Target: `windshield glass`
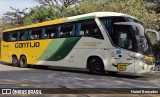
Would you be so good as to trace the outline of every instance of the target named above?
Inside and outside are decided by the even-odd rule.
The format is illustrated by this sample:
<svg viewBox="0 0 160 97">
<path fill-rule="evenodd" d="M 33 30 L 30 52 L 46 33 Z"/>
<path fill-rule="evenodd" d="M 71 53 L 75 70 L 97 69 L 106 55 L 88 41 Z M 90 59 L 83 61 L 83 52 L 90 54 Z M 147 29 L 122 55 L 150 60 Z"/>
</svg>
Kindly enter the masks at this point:
<svg viewBox="0 0 160 97">
<path fill-rule="evenodd" d="M 124 22 L 132 22 L 137 23 L 143 26 L 143 23 L 138 20 L 132 18 L 124 17 L 101 17 L 100 20 L 103 26 L 106 30 L 106 32 L 110 37 L 112 41 L 112 43 L 116 46 L 139 53 L 146 55 L 152 55 L 152 51 L 151 49 L 150 42 L 143 33 L 145 32 L 139 32 L 143 30 L 141 30 L 137 27 L 133 25 L 134 26 L 130 25 L 126 25 L 128 24 L 124 25 L 115 24 L 113 23 Z M 144 29 L 143 27 L 142 29 Z"/>
<path fill-rule="evenodd" d="M 133 29 L 135 33 L 137 44 L 138 52 L 143 54 L 146 55 L 153 55 L 152 48 L 151 47 L 151 43 L 149 39 L 145 36 L 140 36 L 140 33 L 136 27 L 132 26 Z M 138 20 L 131 18 L 127 18 L 125 19 L 129 22 L 134 22 L 142 25 L 143 27 L 143 23 Z"/>
<path fill-rule="evenodd" d="M 137 40 L 138 52 L 141 53 L 145 55 L 152 55 L 153 54 L 151 46 L 151 44 L 148 39 L 144 36 L 136 36 Z"/>
</svg>

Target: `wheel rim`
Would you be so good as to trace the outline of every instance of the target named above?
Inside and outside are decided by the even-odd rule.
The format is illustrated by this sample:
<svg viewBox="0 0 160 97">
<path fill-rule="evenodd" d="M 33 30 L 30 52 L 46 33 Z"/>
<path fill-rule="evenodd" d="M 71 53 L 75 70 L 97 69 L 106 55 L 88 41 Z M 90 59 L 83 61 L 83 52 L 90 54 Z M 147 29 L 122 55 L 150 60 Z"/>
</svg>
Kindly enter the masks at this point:
<svg viewBox="0 0 160 97">
<path fill-rule="evenodd" d="M 21 63 L 22 67 L 25 63 L 25 59 L 21 59 L 20 65 Z"/>
<path fill-rule="evenodd" d="M 17 64 L 17 59 L 13 59 L 12 62 L 13 64 Z"/>
<path fill-rule="evenodd" d="M 93 67 L 95 71 L 100 71 L 102 69 L 102 65 L 100 63 L 96 63 L 92 66 L 95 66 Z"/>
</svg>

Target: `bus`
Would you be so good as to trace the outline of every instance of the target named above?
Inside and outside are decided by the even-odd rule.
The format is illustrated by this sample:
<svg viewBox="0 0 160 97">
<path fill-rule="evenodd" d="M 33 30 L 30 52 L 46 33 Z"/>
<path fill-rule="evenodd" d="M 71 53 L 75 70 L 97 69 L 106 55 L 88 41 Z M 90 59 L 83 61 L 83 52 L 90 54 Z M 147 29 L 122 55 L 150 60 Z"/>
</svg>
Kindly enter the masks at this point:
<svg viewBox="0 0 160 97">
<path fill-rule="evenodd" d="M 115 73 L 119 72 L 134 73 L 144 73 L 149 72 L 153 69 L 155 65 L 153 53 L 151 46 L 151 43 L 146 34 L 148 30 L 145 29 L 141 21 L 129 15 L 121 13 L 113 12 L 95 12 L 81 15 L 64 18 L 48 21 L 31 25 L 4 30 L 2 34 L 1 57 L 2 62 L 10 63 L 14 66 L 18 67 L 25 68 L 32 65 L 61 67 L 70 68 L 88 69 L 91 72 L 95 74 L 102 74 L 106 72 Z M 156 31 L 150 30 L 157 35 L 157 40 L 159 39 L 159 35 Z"/>
</svg>

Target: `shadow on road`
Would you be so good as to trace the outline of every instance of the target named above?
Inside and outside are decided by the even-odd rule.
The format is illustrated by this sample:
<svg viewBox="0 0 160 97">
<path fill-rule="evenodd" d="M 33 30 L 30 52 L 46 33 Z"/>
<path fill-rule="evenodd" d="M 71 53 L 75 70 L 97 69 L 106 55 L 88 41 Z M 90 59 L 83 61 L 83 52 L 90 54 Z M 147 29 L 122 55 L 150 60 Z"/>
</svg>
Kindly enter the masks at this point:
<svg viewBox="0 0 160 97">
<path fill-rule="evenodd" d="M 9 63 L 5 63 L 0 61 L 0 65 L 2 65 L 13 66 Z"/>
<path fill-rule="evenodd" d="M 48 70 L 53 71 L 64 72 L 75 73 L 80 74 L 78 73 L 83 74 L 98 76 L 103 76 L 116 77 L 120 78 L 135 79 L 141 79 L 148 78 L 142 74 L 140 75 L 141 74 L 137 75 L 139 74 L 134 74 L 128 73 L 130 74 L 126 73 L 118 73 L 116 74 L 112 73 L 114 74 L 107 72 L 105 74 L 101 75 L 96 75 L 89 72 L 89 70 L 81 69 L 70 68 L 58 67 L 48 67 L 44 66 L 40 67 L 42 66 L 36 66 L 38 67 L 33 67 L 33 68 L 41 70 Z"/>
<path fill-rule="evenodd" d="M 130 74 L 126 73 L 118 73 L 116 74 L 112 73 L 114 74 L 106 72 L 105 74 L 101 75 L 96 75 L 91 73 L 87 70 L 81 69 L 69 68 L 59 67 L 55 67 L 41 66 L 29 66 L 28 68 L 39 70 L 48 70 L 52 71 L 65 72 L 75 73 L 80 74 L 84 74 L 98 76 L 106 76 L 113 77 L 122 78 L 133 79 L 138 80 L 136 79 L 141 79 L 148 78 L 148 76 L 144 76 L 142 73 L 142 75 L 138 74 L 134 74 L 128 73 Z M 4 65 L 12 67 L 11 64 L 0 62 L 1 65 Z"/>
</svg>

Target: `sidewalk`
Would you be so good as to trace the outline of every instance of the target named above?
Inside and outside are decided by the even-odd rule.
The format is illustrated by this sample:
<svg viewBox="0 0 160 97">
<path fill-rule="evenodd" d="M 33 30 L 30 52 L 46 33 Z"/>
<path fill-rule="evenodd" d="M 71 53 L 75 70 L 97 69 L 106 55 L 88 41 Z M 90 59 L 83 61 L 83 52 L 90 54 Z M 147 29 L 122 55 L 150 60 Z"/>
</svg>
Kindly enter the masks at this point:
<svg viewBox="0 0 160 97">
<path fill-rule="evenodd" d="M 4 64 L 0 62 L 0 71 L 13 71 L 17 70 L 15 71 L 20 70 L 30 70 L 30 68 L 26 68 L 14 67 L 10 65 Z"/>
</svg>

